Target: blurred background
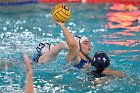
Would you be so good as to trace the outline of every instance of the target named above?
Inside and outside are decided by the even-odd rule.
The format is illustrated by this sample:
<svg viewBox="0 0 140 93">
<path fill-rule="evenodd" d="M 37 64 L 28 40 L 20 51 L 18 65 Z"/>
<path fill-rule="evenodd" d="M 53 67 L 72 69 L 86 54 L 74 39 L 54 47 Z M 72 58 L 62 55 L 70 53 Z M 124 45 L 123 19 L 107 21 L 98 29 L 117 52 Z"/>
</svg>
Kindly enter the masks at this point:
<svg viewBox="0 0 140 93">
<path fill-rule="evenodd" d="M 51 13 L 54 6 L 59 3 L 65 3 L 70 7 L 71 11 L 71 16 L 69 20 L 65 24 L 66 26 L 73 35 L 86 35 L 89 39 L 91 43 L 91 57 L 97 51 L 101 50 L 106 52 L 110 58 L 111 62 L 109 69 L 118 70 L 128 75 L 124 79 L 117 78 L 111 81 L 104 85 L 92 86 L 88 80 L 86 74 L 82 71 L 70 68 L 66 69 L 65 54 L 67 53 L 64 51 L 60 52 L 56 60 L 50 63 L 47 63 L 43 65 L 39 64 L 34 64 L 32 65 L 34 73 L 34 85 L 36 93 L 72 93 L 113 93 L 111 92 L 120 93 L 139 93 L 140 91 L 140 53 L 140 15 L 140 2 L 137 0 L 97 0 L 35 0 L 0 0 L 0 93 L 12 93 L 16 92 L 18 93 L 22 93 L 24 89 L 25 79 L 26 72 L 22 56 L 22 52 L 26 52 L 29 56 L 31 60 L 36 52 L 36 48 L 40 42 L 57 43 L 65 40 L 60 28 L 56 25 L 54 23 L 51 18 L 52 17 Z"/>
</svg>

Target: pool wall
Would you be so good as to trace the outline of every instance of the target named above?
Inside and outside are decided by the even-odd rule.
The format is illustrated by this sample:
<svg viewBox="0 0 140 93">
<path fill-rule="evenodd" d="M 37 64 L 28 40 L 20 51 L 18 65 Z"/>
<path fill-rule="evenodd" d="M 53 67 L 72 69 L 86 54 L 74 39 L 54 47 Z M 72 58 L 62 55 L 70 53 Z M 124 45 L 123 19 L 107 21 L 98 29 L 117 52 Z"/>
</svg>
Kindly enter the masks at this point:
<svg viewBox="0 0 140 93">
<path fill-rule="evenodd" d="M 25 4 L 40 3 L 51 3 L 49 4 L 54 3 L 70 3 L 72 2 L 77 3 L 75 2 L 80 3 L 89 3 L 94 4 L 109 3 L 118 3 L 127 4 L 140 5 L 140 1 L 138 0 L 0 0 L 0 6 L 10 6 L 21 5 Z"/>
</svg>

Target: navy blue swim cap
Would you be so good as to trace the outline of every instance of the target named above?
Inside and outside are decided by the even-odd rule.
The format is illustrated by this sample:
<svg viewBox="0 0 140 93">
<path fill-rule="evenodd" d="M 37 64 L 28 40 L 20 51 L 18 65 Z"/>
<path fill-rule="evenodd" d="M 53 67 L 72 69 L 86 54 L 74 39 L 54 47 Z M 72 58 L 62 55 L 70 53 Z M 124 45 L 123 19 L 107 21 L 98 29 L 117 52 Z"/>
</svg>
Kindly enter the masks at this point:
<svg viewBox="0 0 140 93">
<path fill-rule="evenodd" d="M 110 60 L 106 53 L 103 52 L 103 51 L 99 51 L 95 53 L 93 60 L 91 65 L 95 67 L 96 68 L 105 68 L 109 66 L 110 62 Z"/>
</svg>

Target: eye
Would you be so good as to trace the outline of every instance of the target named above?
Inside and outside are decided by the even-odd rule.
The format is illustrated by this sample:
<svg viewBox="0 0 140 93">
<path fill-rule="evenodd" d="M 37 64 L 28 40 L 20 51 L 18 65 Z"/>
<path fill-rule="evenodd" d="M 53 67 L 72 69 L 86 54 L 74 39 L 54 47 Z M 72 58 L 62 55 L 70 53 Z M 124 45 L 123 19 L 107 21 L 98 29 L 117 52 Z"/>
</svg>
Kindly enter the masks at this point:
<svg viewBox="0 0 140 93">
<path fill-rule="evenodd" d="M 87 42 L 83 43 L 87 45 L 88 43 Z"/>
<path fill-rule="evenodd" d="M 84 42 L 85 45 L 89 45 L 91 43 L 87 42 Z"/>
</svg>

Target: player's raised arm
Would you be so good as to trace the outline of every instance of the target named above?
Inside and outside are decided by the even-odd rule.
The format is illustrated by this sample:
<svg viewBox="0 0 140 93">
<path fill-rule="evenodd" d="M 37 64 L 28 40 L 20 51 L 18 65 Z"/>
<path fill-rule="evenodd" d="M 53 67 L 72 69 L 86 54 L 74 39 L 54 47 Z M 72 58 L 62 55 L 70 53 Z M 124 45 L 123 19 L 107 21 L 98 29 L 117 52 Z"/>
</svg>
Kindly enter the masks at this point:
<svg viewBox="0 0 140 93">
<path fill-rule="evenodd" d="M 25 89 L 25 93 L 34 93 L 33 83 L 32 76 L 32 70 L 31 66 L 30 61 L 27 54 L 24 53 L 23 55 L 26 67 L 27 70 L 26 79 Z"/>
</svg>

